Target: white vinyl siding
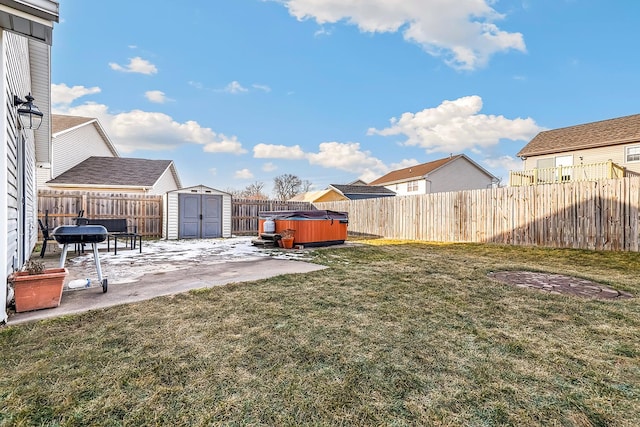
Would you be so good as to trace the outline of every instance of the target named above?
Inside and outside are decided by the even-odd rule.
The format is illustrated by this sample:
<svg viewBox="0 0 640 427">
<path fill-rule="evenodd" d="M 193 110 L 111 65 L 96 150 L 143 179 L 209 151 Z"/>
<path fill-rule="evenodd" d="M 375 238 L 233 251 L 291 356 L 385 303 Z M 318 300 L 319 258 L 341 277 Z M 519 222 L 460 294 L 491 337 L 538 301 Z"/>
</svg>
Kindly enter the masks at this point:
<svg viewBox="0 0 640 427">
<path fill-rule="evenodd" d="M 172 167 L 174 166 L 169 166 L 158 180 L 154 186 L 149 192 L 149 194 L 162 195 L 170 191 L 179 189 L 178 183 L 176 181 L 172 172 Z"/>
<path fill-rule="evenodd" d="M 115 157 L 113 153 L 96 128 L 93 123 L 65 133 L 53 138 L 52 143 L 54 146 L 51 164 L 52 179 L 56 177 L 87 159 L 92 156 L 105 157 Z"/>
<path fill-rule="evenodd" d="M 7 109 L 5 119 L 7 126 L 5 130 L 7 145 L 7 248 L 6 271 L 8 275 L 14 268 L 21 268 L 24 262 L 29 256 L 35 244 L 37 237 L 36 221 L 35 172 L 35 148 L 33 131 L 29 130 L 20 131 L 17 127 L 16 110 L 13 106 L 13 94 L 23 97 L 31 91 L 28 39 L 9 32 L 3 32 L 4 88 Z M 20 159 L 23 163 L 22 169 L 19 163 L 19 150 Z M 20 138 L 25 137 L 23 146 Z"/>
<path fill-rule="evenodd" d="M 406 184 L 407 188 L 407 192 L 410 193 L 412 192 L 415 193 L 419 191 L 419 182 L 417 181 L 411 181 Z"/>
<path fill-rule="evenodd" d="M 404 182 L 395 184 L 387 185 L 384 187 L 395 192 L 397 196 L 413 195 L 420 194 L 424 194 L 428 193 L 427 182 L 423 179 L 418 180 L 413 180 L 408 182 Z M 414 189 L 410 191 L 409 188 Z"/>
<path fill-rule="evenodd" d="M 50 93 L 51 83 L 49 69 L 50 71 L 50 54 L 51 46 L 42 43 L 30 40 L 28 43 L 31 66 L 31 92 L 35 99 L 34 102 L 43 114 L 42 122 L 40 128 L 34 132 L 36 148 L 36 162 L 50 162 L 50 130 L 51 126 Z"/>
<path fill-rule="evenodd" d="M 4 140 L 0 146 L 0 178 L 6 190 L 0 192 L 0 211 L 0 260 L 5 263 L 5 277 L 15 269 L 22 268 L 24 261 L 29 258 L 37 240 L 36 151 L 39 161 L 48 162 L 50 135 L 49 119 L 50 115 L 50 49 L 39 46 L 30 39 L 4 29 L 0 27 L 0 56 L 1 60 L 0 85 L 2 92 L 0 99 L 0 116 L 2 120 L 0 131 Z M 29 35 L 36 37 L 43 28 L 53 26 L 53 20 L 57 21 L 58 3 L 45 0 L 34 2 L 26 1 L 14 2 L 17 9 L 3 5 L 4 18 L 10 15 L 19 16 L 29 21 Z M 33 130 L 19 130 L 17 124 L 17 110 L 13 104 L 13 97 L 17 96 L 23 99 L 30 92 L 35 99 L 34 103 L 42 110 L 44 117 L 43 123 L 35 135 Z M 5 279 L 0 286 L 0 323 L 7 320 L 6 309 L 7 283 Z M 44 14 L 39 12 L 37 16 L 31 14 L 28 8 L 40 9 Z M 3 20 L 3 25 L 13 26 L 12 20 Z M 36 142 L 40 145 L 36 149 Z"/>
</svg>

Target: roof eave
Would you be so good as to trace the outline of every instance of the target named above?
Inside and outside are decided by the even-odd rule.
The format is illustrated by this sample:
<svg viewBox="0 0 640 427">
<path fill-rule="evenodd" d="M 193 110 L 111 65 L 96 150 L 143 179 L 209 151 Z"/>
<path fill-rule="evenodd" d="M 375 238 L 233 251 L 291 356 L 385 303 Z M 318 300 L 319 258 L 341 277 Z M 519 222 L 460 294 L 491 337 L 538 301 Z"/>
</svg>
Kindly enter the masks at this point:
<svg viewBox="0 0 640 427">
<path fill-rule="evenodd" d="M 575 151 L 580 150 L 598 148 L 616 145 L 619 145 L 633 143 L 640 143 L 640 138 L 634 138 L 630 138 L 621 140 L 608 141 L 591 144 L 585 144 L 577 146 L 571 147 L 567 147 L 556 149 L 550 149 L 535 151 L 526 151 L 526 145 L 522 150 L 515 155 L 521 157 L 528 157 L 549 154 L 562 153 Z"/>
<path fill-rule="evenodd" d="M 153 188 L 153 186 L 146 186 L 124 185 L 120 185 L 112 184 L 114 185 L 106 184 L 83 184 L 61 183 L 57 183 L 47 182 L 46 184 L 51 187 L 76 188 L 113 188 L 128 189 L 149 190 Z"/>
</svg>

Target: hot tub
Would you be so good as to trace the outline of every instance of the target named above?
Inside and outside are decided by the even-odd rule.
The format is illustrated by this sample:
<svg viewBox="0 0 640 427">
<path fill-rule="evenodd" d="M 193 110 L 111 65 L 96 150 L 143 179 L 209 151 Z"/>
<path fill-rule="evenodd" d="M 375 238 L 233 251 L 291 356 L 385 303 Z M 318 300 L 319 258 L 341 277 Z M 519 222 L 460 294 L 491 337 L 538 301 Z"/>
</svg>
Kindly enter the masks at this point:
<svg viewBox="0 0 640 427">
<path fill-rule="evenodd" d="M 348 213 L 325 210 L 314 210 L 312 211 L 264 211 L 259 213 L 259 234 L 264 233 L 264 224 L 266 220 L 271 219 L 275 221 L 275 234 L 279 234 L 286 229 L 291 229 L 295 230 L 294 239 L 294 244 L 308 246 L 320 246 L 338 244 L 343 244 L 347 237 Z"/>
</svg>

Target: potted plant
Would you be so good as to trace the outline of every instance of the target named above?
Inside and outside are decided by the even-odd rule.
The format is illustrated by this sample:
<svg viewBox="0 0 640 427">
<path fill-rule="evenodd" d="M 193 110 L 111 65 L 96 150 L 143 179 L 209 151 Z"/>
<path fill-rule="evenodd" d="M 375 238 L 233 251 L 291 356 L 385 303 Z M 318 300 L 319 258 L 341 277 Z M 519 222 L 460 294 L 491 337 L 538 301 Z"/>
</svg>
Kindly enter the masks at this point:
<svg viewBox="0 0 640 427">
<path fill-rule="evenodd" d="M 67 268 L 59 268 L 45 269 L 45 264 L 39 261 L 29 260 L 24 266 L 22 271 L 14 272 L 9 279 L 13 286 L 14 290 L 15 306 L 16 312 L 20 312 L 36 310 L 46 308 L 53 308 L 59 306 L 60 302 L 65 278 L 68 273 Z"/>
<path fill-rule="evenodd" d="M 281 234 L 281 238 L 282 244 L 285 249 L 289 249 L 293 248 L 295 230 L 293 229 L 285 229 L 279 234 Z"/>
</svg>

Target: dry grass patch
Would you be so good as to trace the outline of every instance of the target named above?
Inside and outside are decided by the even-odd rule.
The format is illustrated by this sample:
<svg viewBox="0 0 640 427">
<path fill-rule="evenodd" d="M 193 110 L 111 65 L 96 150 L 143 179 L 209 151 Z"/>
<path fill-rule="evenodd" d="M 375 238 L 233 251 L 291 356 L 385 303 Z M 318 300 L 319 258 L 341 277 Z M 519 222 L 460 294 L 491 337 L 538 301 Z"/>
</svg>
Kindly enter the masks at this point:
<svg viewBox="0 0 640 427">
<path fill-rule="evenodd" d="M 576 275 L 639 295 L 640 255 L 633 253 L 604 253 L 478 245 L 387 244 L 315 251 L 315 261 L 332 267 L 327 270 L 211 289 L 0 330 L 0 343 L 4 358 L 0 371 L 0 425 L 479 425 L 635 426 L 640 418 L 640 314 L 638 298 L 613 302 L 554 295 L 514 288 L 486 278 L 489 270 L 522 269 Z"/>
</svg>

